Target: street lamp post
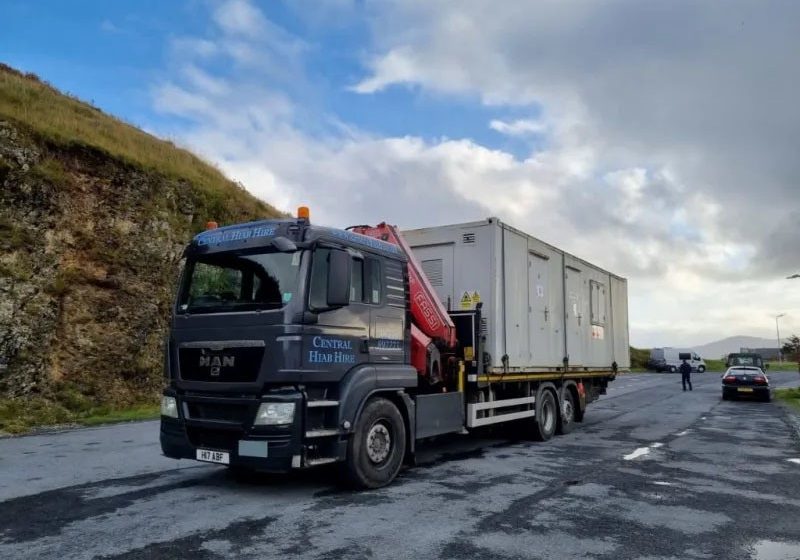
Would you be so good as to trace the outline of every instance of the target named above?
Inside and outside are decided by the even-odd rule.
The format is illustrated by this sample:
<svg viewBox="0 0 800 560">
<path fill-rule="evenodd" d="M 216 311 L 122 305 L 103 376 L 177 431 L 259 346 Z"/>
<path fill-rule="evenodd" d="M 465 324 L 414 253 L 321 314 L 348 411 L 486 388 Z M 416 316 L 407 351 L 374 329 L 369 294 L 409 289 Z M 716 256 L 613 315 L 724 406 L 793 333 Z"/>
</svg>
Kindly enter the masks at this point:
<svg viewBox="0 0 800 560">
<path fill-rule="evenodd" d="M 779 328 L 779 324 L 778 320 L 786 315 L 782 313 L 775 316 L 778 347 L 778 352 L 779 362 L 782 362 L 782 348 L 780 335 Z"/>
</svg>

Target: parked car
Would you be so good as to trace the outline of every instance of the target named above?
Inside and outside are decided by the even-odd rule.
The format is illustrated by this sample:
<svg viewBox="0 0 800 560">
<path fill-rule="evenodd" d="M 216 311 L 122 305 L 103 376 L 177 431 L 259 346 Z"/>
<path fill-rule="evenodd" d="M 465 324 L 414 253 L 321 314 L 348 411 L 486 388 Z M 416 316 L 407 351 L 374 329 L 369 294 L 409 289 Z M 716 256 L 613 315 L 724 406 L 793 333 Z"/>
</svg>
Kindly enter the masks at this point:
<svg viewBox="0 0 800 560">
<path fill-rule="evenodd" d="M 658 372 L 664 372 L 677 373 L 682 362 L 682 356 L 684 356 L 692 367 L 692 371 L 702 373 L 706 371 L 707 367 L 705 361 L 698 353 L 691 349 L 684 349 L 667 347 L 665 348 L 652 348 L 648 364 L 648 368 Z"/>
<path fill-rule="evenodd" d="M 767 376 L 759 367 L 751 366 L 735 366 L 728 369 L 722 378 L 722 400 L 729 400 L 741 397 L 755 397 L 768 402 L 771 400 L 771 389 Z"/>
</svg>

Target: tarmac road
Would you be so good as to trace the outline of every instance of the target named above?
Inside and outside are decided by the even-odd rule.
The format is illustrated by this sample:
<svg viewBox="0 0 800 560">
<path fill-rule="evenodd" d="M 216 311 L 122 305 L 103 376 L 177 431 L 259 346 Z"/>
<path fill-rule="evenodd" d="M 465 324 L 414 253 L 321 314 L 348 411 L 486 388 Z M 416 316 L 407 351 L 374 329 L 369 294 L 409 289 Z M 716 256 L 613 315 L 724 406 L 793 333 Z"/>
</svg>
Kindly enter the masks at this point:
<svg viewBox="0 0 800 560">
<path fill-rule="evenodd" d="M 330 483 L 334 471 L 259 478 L 245 483 L 232 480 L 223 468 L 161 458 L 155 421 L 0 440 L 0 558 L 214 559 L 219 558 L 345 559 L 506 558 L 800 559 L 800 443 L 790 419 L 777 404 L 720 401 L 719 374 L 694 374 L 695 391 L 682 393 L 679 374 L 644 374 L 619 377 L 606 396 L 589 408 L 585 422 L 572 434 L 545 443 L 511 442 L 498 439 L 459 436 L 424 448 L 419 466 L 406 470 L 392 486 L 374 492 L 342 492 Z M 798 386 L 798 373 L 772 373 L 771 382 L 783 386 Z"/>
</svg>

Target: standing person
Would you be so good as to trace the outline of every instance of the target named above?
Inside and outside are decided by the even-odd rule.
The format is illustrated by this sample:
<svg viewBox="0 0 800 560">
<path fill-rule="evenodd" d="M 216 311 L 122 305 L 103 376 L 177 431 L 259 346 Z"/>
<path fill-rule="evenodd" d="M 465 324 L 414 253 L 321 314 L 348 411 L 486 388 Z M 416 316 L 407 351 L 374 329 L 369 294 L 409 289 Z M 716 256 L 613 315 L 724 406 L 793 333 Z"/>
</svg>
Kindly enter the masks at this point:
<svg viewBox="0 0 800 560">
<path fill-rule="evenodd" d="M 687 382 L 691 392 L 693 390 L 692 386 L 691 377 L 692 368 L 685 358 L 679 368 L 682 377 L 682 381 L 683 391 L 686 391 Z"/>
</svg>

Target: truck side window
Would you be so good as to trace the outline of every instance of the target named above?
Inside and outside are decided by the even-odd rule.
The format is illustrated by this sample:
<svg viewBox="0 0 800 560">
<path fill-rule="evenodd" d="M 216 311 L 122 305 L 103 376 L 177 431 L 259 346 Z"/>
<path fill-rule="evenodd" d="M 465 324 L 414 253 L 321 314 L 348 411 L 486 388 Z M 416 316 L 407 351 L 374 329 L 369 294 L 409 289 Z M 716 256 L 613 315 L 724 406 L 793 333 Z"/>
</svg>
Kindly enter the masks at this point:
<svg viewBox="0 0 800 560">
<path fill-rule="evenodd" d="M 365 262 L 365 276 L 366 278 L 365 301 L 372 304 L 380 304 L 381 300 L 382 285 L 381 278 L 381 268 L 379 259 L 369 258 Z"/>
<path fill-rule="evenodd" d="M 350 302 L 364 302 L 364 261 L 361 259 L 353 258 L 352 261 L 351 287 L 350 294 Z"/>
</svg>

